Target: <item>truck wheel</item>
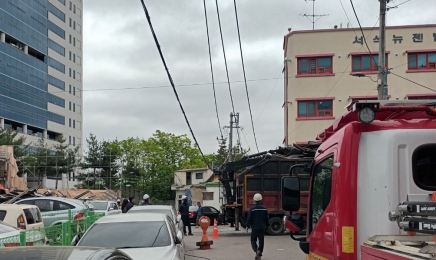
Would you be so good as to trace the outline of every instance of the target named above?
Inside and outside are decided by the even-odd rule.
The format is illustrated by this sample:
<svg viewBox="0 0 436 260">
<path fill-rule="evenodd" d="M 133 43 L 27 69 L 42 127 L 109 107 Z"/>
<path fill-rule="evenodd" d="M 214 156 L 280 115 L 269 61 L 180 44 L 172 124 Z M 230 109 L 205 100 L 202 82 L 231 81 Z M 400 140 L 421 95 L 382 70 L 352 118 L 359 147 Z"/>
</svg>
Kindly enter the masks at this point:
<svg viewBox="0 0 436 260">
<path fill-rule="evenodd" d="M 268 234 L 273 235 L 282 235 L 284 232 L 284 226 L 283 221 L 281 218 L 277 217 L 274 217 L 270 219 L 269 218 Z"/>
</svg>

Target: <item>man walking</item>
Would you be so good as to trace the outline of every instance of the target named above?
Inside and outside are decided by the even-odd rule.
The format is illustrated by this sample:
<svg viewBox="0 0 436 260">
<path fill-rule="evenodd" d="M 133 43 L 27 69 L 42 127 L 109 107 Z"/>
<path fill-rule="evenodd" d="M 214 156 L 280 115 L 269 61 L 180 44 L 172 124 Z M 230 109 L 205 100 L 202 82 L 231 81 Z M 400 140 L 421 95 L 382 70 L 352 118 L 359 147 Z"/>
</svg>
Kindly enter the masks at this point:
<svg viewBox="0 0 436 260">
<path fill-rule="evenodd" d="M 150 196 L 148 194 L 144 194 L 143 198 L 144 202 L 140 205 L 142 206 L 147 205 L 153 205 L 150 201 Z"/>
<path fill-rule="evenodd" d="M 179 207 L 179 213 L 180 213 L 183 224 L 183 229 L 185 237 L 186 235 L 186 226 L 188 226 L 188 231 L 189 231 L 188 235 L 193 235 L 192 232 L 190 223 L 189 218 L 189 206 L 187 203 L 187 197 L 185 196 L 182 197 L 182 202 Z"/>
<path fill-rule="evenodd" d="M 198 209 L 197 212 L 196 227 L 197 229 L 199 226 L 199 219 L 202 217 L 203 213 L 203 209 L 200 202 L 197 202 Z"/>
<path fill-rule="evenodd" d="M 262 197 L 260 193 L 256 193 L 253 198 L 256 204 L 255 206 L 251 207 L 248 215 L 247 222 L 247 229 L 251 227 L 252 228 L 251 237 L 251 242 L 252 248 L 256 255 L 255 260 L 261 260 L 262 253 L 264 248 L 264 235 L 265 231 L 269 224 L 268 210 L 265 206 L 261 205 Z M 257 240 L 259 240 L 259 247 L 257 244 Z"/>
<path fill-rule="evenodd" d="M 135 199 L 132 195 L 130 198 L 129 196 L 129 201 L 127 205 L 125 207 L 125 212 L 122 213 L 127 213 L 133 206 L 134 208 Z"/>
</svg>

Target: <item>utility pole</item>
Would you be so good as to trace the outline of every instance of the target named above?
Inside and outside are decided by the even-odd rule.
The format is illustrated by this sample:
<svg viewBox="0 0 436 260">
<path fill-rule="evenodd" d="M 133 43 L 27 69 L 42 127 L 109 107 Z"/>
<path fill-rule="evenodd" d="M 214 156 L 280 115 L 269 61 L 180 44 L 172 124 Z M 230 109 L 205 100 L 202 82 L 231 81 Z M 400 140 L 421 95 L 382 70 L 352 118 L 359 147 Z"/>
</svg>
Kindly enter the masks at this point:
<svg viewBox="0 0 436 260">
<path fill-rule="evenodd" d="M 386 53 L 385 55 L 386 39 L 385 30 L 386 24 L 385 19 L 386 21 L 386 15 L 387 9 L 386 5 L 390 0 L 380 0 L 380 16 L 379 37 L 380 35 L 378 62 L 378 100 L 387 100 L 388 96 L 387 73 L 387 69 L 385 63 Z"/>
<path fill-rule="evenodd" d="M 305 17 L 309 19 L 312 23 L 313 31 L 314 29 L 314 25 L 316 22 L 317 21 L 324 16 L 328 16 L 328 14 L 321 14 L 319 15 L 315 14 L 315 0 L 305 0 L 307 4 L 307 1 L 312 1 L 313 5 L 313 9 L 312 14 L 305 14 L 301 15 L 300 13 L 300 15 Z M 315 21 L 315 17 L 318 17 L 320 18 L 317 18 Z M 313 18 L 308 18 L 311 17 Z"/>
<path fill-rule="evenodd" d="M 228 151 L 229 153 L 228 158 L 229 156 L 228 162 L 232 162 L 233 160 L 233 128 L 239 128 L 239 113 L 235 113 L 235 115 L 232 111 L 230 114 L 230 126 L 225 126 L 225 128 L 230 128 L 229 139 L 229 147 Z"/>
</svg>

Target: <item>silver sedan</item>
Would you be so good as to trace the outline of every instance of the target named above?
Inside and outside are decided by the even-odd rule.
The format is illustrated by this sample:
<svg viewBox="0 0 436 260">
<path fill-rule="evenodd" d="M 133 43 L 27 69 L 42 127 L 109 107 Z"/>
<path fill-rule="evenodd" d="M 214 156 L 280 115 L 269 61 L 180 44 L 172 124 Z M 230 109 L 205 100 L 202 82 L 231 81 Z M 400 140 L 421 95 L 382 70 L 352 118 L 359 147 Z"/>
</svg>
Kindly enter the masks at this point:
<svg viewBox="0 0 436 260">
<path fill-rule="evenodd" d="M 96 221 L 80 239 L 77 235 L 73 238 L 72 245 L 83 246 L 112 248 L 116 248 L 126 253 L 133 259 L 144 259 L 144 256 L 151 260 L 161 260 L 165 259 L 172 260 L 180 260 L 185 258 L 185 251 L 182 233 L 176 229 L 172 220 L 168 215 L 160 213 L 139 213 L 137 214 L 125 214 L 106 216 Z"/>
</svg>

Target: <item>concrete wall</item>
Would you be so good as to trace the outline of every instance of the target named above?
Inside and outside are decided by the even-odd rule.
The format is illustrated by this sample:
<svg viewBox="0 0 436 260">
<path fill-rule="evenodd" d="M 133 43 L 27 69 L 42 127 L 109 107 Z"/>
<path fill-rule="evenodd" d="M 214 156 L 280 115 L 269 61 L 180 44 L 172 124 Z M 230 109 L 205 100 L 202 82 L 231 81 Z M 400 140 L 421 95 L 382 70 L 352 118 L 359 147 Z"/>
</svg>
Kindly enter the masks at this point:
<svg viewBox="0 0 436 260">
<path fill-rule="evenodd" d="M 334 120 L 346 113 L 345 106 L 350 103 L 350 96 L 377 96 L 377 84 L 366 77 L 355 77 L 350 75 L 351 69 L 352 53 L 357 52 L 368 53 L 365 44 L 354 43 L 356 35 L 352 29 L 343 28 L 324 30 L 302 31 L 292 32 L 285 37 L 284 63 L 285 67 L 284 133 L 286 144 L 302 141 L 315 140 L 316 135 L 330 125 Z M 388 67 L 393 68 L 392 72 L 431 88 L 436 80 L 436 70 L 425 72 L 408 72 L 408 55 L 406 51 L 426 50 L 425 51 L 436 51 L 436 39 L 433 35 L 436 31 L 436 25 L 423 25 L 421 26 L 406 26 L 388 27 L 386 33 L 386 51 L 388 51 Z M 333 74 L 328 76 L 307 76 L 301 77 L 297 75 L 297 55 L 316 55 L 319 54 L 333 54 Z M 305 98 L 319 99 L 327 97 L 333 99 L 333 117 L 329 119 L 323 118 L 311 118 L 301 119 L 297 118 L 298 108 L 298 99 Z M 435 94 L 428 90 L 391 74 L 388 77 L 388 86 L 391 100 L 405 100 L 409 94 Z M 373 40 L 378 33 L 378 28 L 363 28 L 371 53 L 378 53 L 378 43 Z M 413 35 L 423 33 L 423 42 L 414 42 Z M 394 35 L 403 37 L 402 42 L 393 42 Z M 377 80 L 377 73 L 368 75 Z M 361 33 L 358 29 L 354 29 L 360 38 Z"/>
<path fill-rule="evenodd" d="M 192 169 L 182 170 L 175 172 L 174 183 L 173 187 L 174 186 L 182 186 L 187 185 L 186 179 L 186 173 L 189 172 L 191 173 L 191 185 L 194 185 L 206 182 L 210 177 L 213 173 L 212 171 L 206 168 L 201 168 L 199 169 Z M 198 179 L 196 177 L 196 173 L 203 173 L 203 174 L 202 178 Z"/>
</svg>

